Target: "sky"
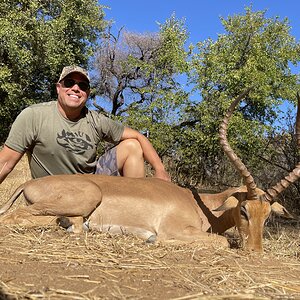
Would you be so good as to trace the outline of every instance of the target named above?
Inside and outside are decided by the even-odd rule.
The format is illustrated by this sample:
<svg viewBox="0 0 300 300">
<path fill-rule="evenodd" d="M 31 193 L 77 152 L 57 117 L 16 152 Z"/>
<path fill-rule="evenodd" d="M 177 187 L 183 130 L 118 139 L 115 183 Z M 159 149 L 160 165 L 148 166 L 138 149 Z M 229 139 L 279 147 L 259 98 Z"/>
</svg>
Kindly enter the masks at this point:
<svg viewBox="0 0 300 300">
<path fill-rule="evenodd" d="M 287 17 L 292 28 L 290 33 L 299 41 L 300 37 L 300 24 L 299 20 L 300 10 L 300 0 L 205 0 L 134 0 L 100 0 L 99 3 L 110 7 L 110 9 L 105 9 L 106 19 L 113 19 L 114 23 L 112 28 L 114 33 L 124 26 L 126 30 L 139 33 L 154 32 L 159 32 L 159 27 L 156 22 L 163 23 L 171 17 L 172 13 L 175 13 L 177 19 L 185 18 L 185 23 L 190 36 L 189 42 L 194 44 L 209 38 L 216 40 L 218 35 L 225 32 L 220 20 L 220 17 L 226 18 L 232 15 L 245 13 L 245 7 L 252 6 L 252 11 L 267 10 L 266 17 L 273 17 L 277 16 L 282 20 Z"/>
</svg>

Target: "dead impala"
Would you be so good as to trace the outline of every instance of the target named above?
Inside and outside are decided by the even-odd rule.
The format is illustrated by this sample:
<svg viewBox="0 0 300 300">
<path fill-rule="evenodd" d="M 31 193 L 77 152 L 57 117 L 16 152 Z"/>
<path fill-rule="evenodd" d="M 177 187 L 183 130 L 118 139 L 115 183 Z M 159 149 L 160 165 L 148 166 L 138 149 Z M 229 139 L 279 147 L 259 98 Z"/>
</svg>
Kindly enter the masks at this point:
<svg viewBox="0 0 300 300">
<path fill-rule="evenodd" d="M 208 244 L 216 243 L 222 246 L 229 246 L 226 238 L 220 235 L 233 226 L 238 228 L 243 246 L 248 249 L 256 251 L 262 251 L 262 239 L 264 223 L 272 211 L 281 215 L 290 216 L 285 208 L 272 200 L 280 193 L 299 178 L 300 167 L 296 167 L 289 175 L 265 192 L 257 188 L 253 178 L 245 166 L 232 150 L 227 140 L 227 126 L 235 107 L 239 102 L 249 91 L 249 88 L 232 103 L 220 127 L 220 142 L 224 151 L 233 165 L 238 171 L 244 180 L 244 186 L 229 189 L 217 194 L 198 193 L 178 186 L 173 183 L 153 178 L 136 178 L 114 177 L 99 175 L 57 175 L 31 180 L 19 186 L 10 199 L 0 210 L 0 214 L 5 213 L 19 196 L 23 193 L 28 205 L 17 209 L 11 213 L 0 217 L 0 224 L 20 224 L 25 226 L 40 225 L 47 225 L 58 220 L 68 220 L 72 226 L 73 232 L 81 232 L 83 220 L 90 230 L 108 231 L 114 233 L 132 233 L 149 241 L 168 241 L 172 240 Z M 299 145 L 300 114 L 298 106 L 296 126 Z"/>
</svg>

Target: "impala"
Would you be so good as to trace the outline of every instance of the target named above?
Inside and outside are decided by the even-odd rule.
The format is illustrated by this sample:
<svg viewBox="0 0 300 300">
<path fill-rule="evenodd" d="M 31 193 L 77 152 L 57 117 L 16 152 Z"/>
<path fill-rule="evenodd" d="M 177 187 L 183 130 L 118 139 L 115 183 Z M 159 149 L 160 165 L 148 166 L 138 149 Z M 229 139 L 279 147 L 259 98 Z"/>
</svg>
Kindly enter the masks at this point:
<svg viewBox="0 0 300 300">
<path fill-rule="evenodd" d="M 132 233 L 148 241 L 172 241 L 193 242 L 203 244 L 215 244 L 226 247 L 228 243 L 226 238 L 220 235 L 233 226 L 238 228 L 242 244 L 247 250 L 262 251 L 263 230 L 265 221 L 272 212 L 289 217 L 290 215 L 286 209 L 274 200 L 277 196 L 300 176 L 300 166 L 296 167 L 292 172 L 277 184 L 264 192 L 257 187 L 252 176 L 243 163 L 236 155 L 230 146 L 227 139 L 227 129 L 229 120 L 237 104 L 250 91 L 250 88 L 233 101 L 222 122 L 220 129 L 220 142 L 224 151 L 233 165 L 240 174 L 244 181 L 244 186 L 228 189 L 220 193 L 215 194 L 201 193 L 180 187 L 173 183 L 154 178 L 132 178 L 97 175 L 57 175 L 31 180 L 19 186 L 10 199 L 0 210 L 0 214 L 7 212 L 16 199 L 23 193 L 28 206 L 19 208 L 12 212 L 0 217 L 0 224 L 20 224 L 25 226 L 42 225 L 58 222 L 76 232 L 81 232 L 83 221 L 86 228 L 91 230 L 108 231 L 112 233 Z M 300 117 L 298 104 L 296 128 L 299 145 Z"/>
</svg>

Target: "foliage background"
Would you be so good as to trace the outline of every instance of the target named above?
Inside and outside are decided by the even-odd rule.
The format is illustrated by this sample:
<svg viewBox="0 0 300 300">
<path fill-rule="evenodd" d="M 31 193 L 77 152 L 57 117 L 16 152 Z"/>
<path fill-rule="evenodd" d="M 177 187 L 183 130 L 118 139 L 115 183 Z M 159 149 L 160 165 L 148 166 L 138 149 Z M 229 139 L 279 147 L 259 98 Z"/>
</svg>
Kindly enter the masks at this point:
<svg viewBox="0 0 300 300">
<path fill-rule="evenodd" d="M 105 27 L 103 10 L 96 0 L 85 0 L 81 1 L 63 0 L 46 1 L 40 0 L 24 0 L 18 1 L 12 0 L 2 0 L 0 7 L 0 99 L 1 103 L 0 112 L 1 123 L 0 128 L 0 141 L 3 142 L 7 136 L 11 124 L 19 112 L 25 107 L 30 104 L 47 101 L 55 98 L 55 84 L 63 67 L 74 63 L 86 66 L 96 44 L 97 39 Z"/>
<path fill-rule="evenodd" d="M 230 123 L 228 137 L 233 148 L 245 162 L 262 188 L 275 184 L 282 176 L 292 170 L 299 159 L 294 132 L 296 93 L 299 89 L 299 77 L 291 71 L 291 66 L 296 66 L 299 60 L 300 50 L 299 43 L 292 34 L 288 19 L 276 17 L 266 17 L 266 11 L 255 11 L 250 7 L 246 7 L 244 12 L 219 19 L 226 33 L 218 35 L 217 39 L 204 39 L 193 45 L 187 45 L 189 34 L 184 20 L 172 15 L 164 23 L 158 24 L 156 33 L 141 33 L 131 32 L 123 28 L 116 34 L 111 33 L 112 23 L 105 20 L 104 9 L 96 0 L 75 1 L 67 0 L 44 1 L 40 0 L 26 1 L 11 1 L 3 0 L 0 9 L 0 141 L 4 143 L 14 118 L 24 107 L 33 103 L 52 100 L 55 96 L 54 85 L 64 65 L 76 64 L 88 67 L 92 75 L 92 93 L 90 107 L 143 132 L 151 141 L 164 161 L 174 181 L 184 185 L 191 185 L 218 190 L 228 186 L 241 184 L 240 178 L 231 167 L 218 143 L 218 127 L 231 101 L 247 87 L 254 86 L 250 93 L 239 106 Z M 298 209 L 299 186 L 296 182 L 282 197 L 281 201 L 294 209 Z M 280 114 L 279 108 L 283 101 L 290 104 L 291 110 L 284 115 Z M 188 90 L 185 83 L 189 84 Z"/>
</svg>

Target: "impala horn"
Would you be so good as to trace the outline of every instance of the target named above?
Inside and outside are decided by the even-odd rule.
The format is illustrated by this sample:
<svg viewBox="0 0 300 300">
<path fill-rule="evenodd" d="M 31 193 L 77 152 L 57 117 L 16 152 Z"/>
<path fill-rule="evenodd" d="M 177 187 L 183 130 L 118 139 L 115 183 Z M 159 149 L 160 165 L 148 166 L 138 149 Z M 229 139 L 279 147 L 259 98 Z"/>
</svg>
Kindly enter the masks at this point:
<svg viewBox="0 0 300 300">
<path fill-rule="evenodd" d="M 228 123 L 231 116 L 236 106 L 249 92 L 253 87 L 251 87 L 246 90 L 233 101 L 230 106 L 220 126 L 219 135 L 220 140 L 220 144 L 223 150 L 229 159 L 240 174 L 244 178 L 244 183 L 247 188 L 247 199 L 252 199 L 254 200 L 259 198 L 256 192 L 256 185 L 253 178 L 248 170 L 239 157 L 235 154 L 233 150 L 230 146 L 227 139 L 227 133 Z"/>
<path fill-rule="evenodd" d="M 275 185 L 267 190 L 264 195 L 264 200 L 271 202 L 273 202 L 273 199 L 279 195 L 282 192 L 291 184 L 298 180 L 300 176 L 300 162 L 298 162 L 298 163 L 294 169 L 283 179 Z M 296 131 L 297 147 L 300 148 L 300 97 L 298 91 L 297 93 L 297 102 L 298 100 L 297 108 L 296 127 Z"/>
</svg>

